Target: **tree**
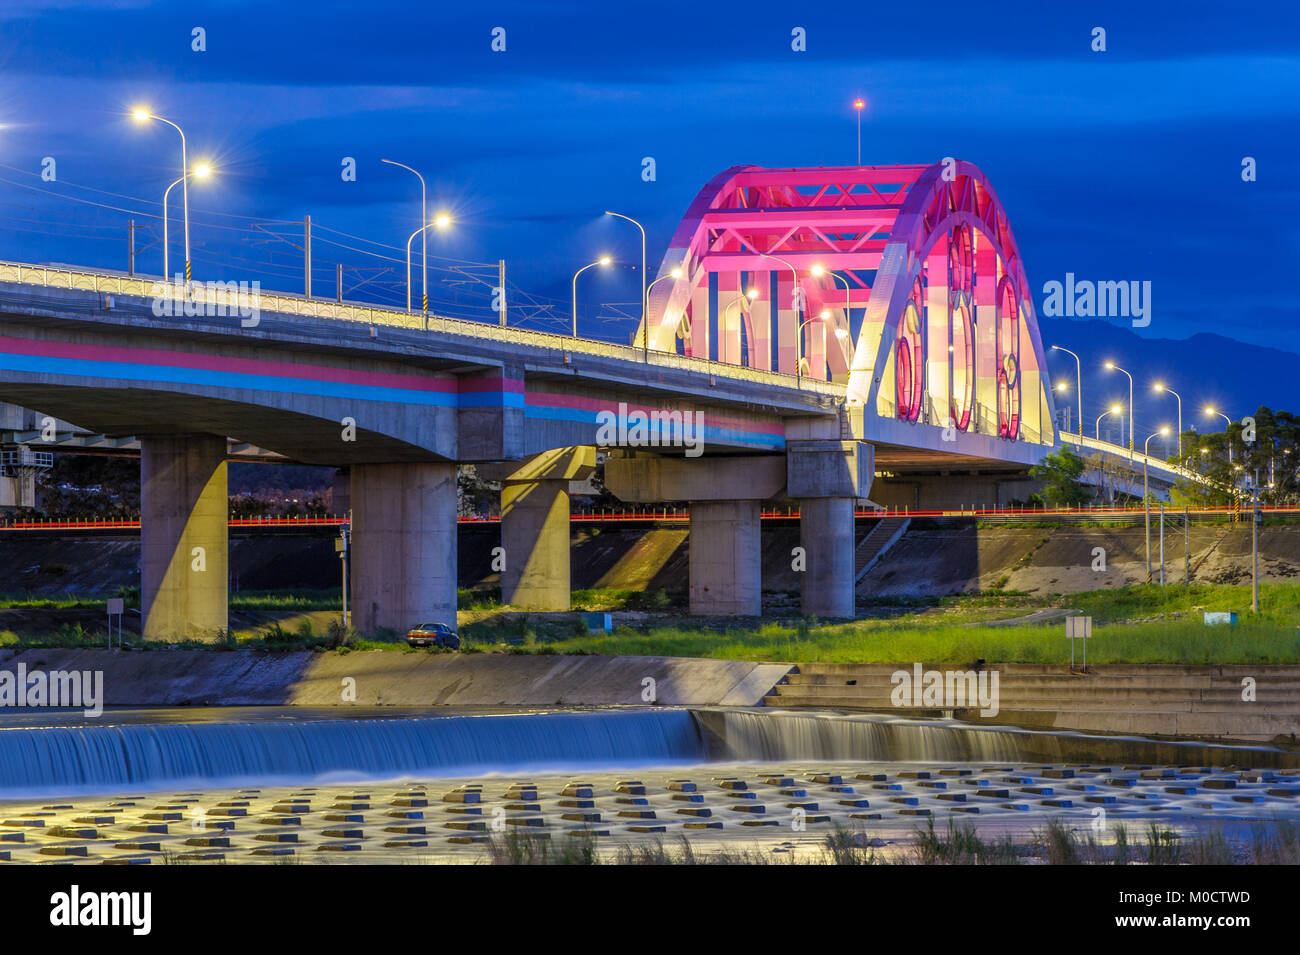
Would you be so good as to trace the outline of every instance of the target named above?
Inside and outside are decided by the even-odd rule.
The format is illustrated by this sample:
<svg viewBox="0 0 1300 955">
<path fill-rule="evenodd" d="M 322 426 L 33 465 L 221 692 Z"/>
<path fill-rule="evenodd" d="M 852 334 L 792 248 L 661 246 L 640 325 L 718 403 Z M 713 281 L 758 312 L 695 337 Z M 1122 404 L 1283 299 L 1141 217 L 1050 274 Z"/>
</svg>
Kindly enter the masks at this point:
<svg viewBox="0 0 1300 955">
<path fill-rule="evenodd" d="M 1046 456 L 1041 463 L 1030 468 L 1029 472 L 1030 478 L 1045 483 L 1042 492 L 1034 496 L 1052 506 L 1063 507 L 1076 506 L 1087 502 L 1091 497 L 1091 492 L 1080 480 L 1085 468 L 1085 461 L 1069 448 L 1063 447 Z"/>
</svg>

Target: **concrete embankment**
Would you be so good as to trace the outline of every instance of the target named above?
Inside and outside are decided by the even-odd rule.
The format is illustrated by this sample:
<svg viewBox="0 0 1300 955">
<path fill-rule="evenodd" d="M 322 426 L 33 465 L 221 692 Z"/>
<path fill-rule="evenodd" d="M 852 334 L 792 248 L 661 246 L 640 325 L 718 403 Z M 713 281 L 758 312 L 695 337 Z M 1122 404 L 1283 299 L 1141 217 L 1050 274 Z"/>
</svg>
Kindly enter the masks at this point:
<svg viewBox="0 0 1300 955">
<path fill-rule="evenodd" d="M 453 655 L 395 651 L 359 651 L 344 653 L 172 650 L 145 651 L 43 649 L 9 653 L 0 659 L 0 669 L 15 672 L 21 662 L 29 671 L 104 671 L 105 706 L 337 705 L 464 706 L 619 705 L 758 705 L 792 666 L 785 664 L 665 657 L 478 654 Z"/>
<path fill-rule="evenodd" d="M 907 706 L 896 706 L 893 695 L 904 682 L 894 677 L 901 670 L 911 677 L 914 665 L 801 663 L 766 700 L 768 706 L 856 709 L 914 715 L 938 715 L 947 712 L 974 723 L 997 722 L 1048 729 L 1185 737 L 1219 738 L 1294 743 L 1300 731 L 1300 665 L 1225 665 L 1107 664 L 1091 666 L 1086 673 L 1048 664 L 987 664 L 986 681 L 995 672 L 999 680 L 995 714 L 982 715 L 974 702 L 928 704 L 918 688 Z M 922 671 L 945 673 L 957 668 L 923 664 Z"/>
</svg>

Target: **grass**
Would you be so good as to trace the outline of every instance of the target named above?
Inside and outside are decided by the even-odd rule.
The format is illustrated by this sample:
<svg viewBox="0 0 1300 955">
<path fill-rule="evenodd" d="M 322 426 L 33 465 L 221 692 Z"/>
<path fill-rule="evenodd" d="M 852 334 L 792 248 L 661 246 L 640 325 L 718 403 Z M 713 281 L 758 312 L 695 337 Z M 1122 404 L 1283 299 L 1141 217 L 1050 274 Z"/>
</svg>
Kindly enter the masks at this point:
<svg viewBox="0 0 1300 955">
<path fill-rule="evenodd" d="M 865 616 L 850 622 L 785 619 L 694 618 L 670 612 L 653 613 L 637 626 L 618 626 L 612 634 L 591 633 L 576 615 L 498 615 L 460 625 L 463 652 L 677 656 L 787 662 L 814 662 L 967 664 L 980 658 L 993 663 L 1066 663 L 1070 653 L 1062 622 L 986 627 L 990 621 L 1010 619 L 1047 607 L 1070 607 L 1095 618 L 1088 650 L 1089 663 L 1300 663 L 1300 582 L 1262 584 L 1260 614 L 1249 613 L 1249 588 L 1219 585 L 1126 587 L 1060 596 L 998 592 L 939 598 L 880 600 L 865 608 Z M 181 646 L 229 649 L 439 652 L 410 650 L 396 633 L 360 634 L 320 618 L 332 610 L 333 592 L 277 593 L 232 594 L 232 609 L 283 616 L 225 636 L 215 644 L 192 642 Z M 104 645 L 103 630 L 66 620 L 54 630 L 36 633 L 0 631 L 0 647 L 72 647 Z M 659 605 L 674 599 L 660 592 L 634 595 L 619 591 L 575 592 L 575 606 Z M 0 608 L 35 610 L 80 608 L 87 599 L 71 595 L 51 599 L 49 608 L 27 595 L 0 599 Z M 1237 627 L 1205 627 L 1201 611 L 1236 610 L 1240 616 Z M 492 592 L 461 591 L 461 603 L 497 610 Z M 134 638 L 129 641 L 142 650 L 164 645 Z"/>
<path fill-rule="evenodd" d="M 1111 842 L 1090 833 L 1081 835 L 1059 819 L 1053 819 L 1021 845 L 1004 836 L 993 841 L 982 838 L 972 823 L 949 820 L 945 831 L 936 828 L 932 818 L 890 853 L 876 851 L 884 843 L 864 831 L 837 826 L 827 833 L 815 854 L 801 862 L 831 865 L 1014 865 L 1035 862 L 1057 865 L 1177 865 L 1300 864 L 1300 826 L 1286 819 L 1254 823 L 1246 836 L 1231 842 L 1218 827 L 1183 835 L 1151 821 L 1141 839 L 1132 839 L 1125 825 L 1115 826 Z M 696 849 L 685 836 L 667 843 L 662 837 L 601 851 L 596 835 L 579 831 L 555 840 L 524 832 L 511 832 L 489 841 L 484 861 L 500 865 L 766 865 L 795 863 L 795 855 L 753 845 Z"/>
</svg>

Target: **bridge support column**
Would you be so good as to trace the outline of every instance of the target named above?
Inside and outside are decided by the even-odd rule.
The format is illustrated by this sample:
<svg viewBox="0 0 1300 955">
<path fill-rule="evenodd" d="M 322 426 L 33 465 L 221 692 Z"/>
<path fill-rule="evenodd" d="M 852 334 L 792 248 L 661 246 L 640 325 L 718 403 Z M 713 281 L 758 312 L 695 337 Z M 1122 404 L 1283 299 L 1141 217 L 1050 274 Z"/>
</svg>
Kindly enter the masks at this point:
<svg viewBox="0 0 1300 955">
<path fill-rule="evenodd" d="M 806 562 L 802 585 L 802 612 L 809 617 L 852 618 L 855 614 L 854 586 L 855 526 L 854 513 L 857 499 L 868 497 L 874 473 L 874 448 L 865 442 L 830 440 L 810 440 L 787 442 L 787 494 L 799 502 L 801 518 L 801 545 L 804 549 Z"/>
<path fill-rule="evenodd" d="M 521 464 L 482 466 L 477 469 L 481 477 L 502 482 L 501 503 L 501 528 L 504 565 L 501 574 L 503 603 L 522 609 L 542 611 L 568 611 L 571 606 L 571 553 L 569 481 L 587 480 L 595 469 L 595 447 L 569 447 L 544 452 Z"/>
<path fill-rule="evenodd" d="M 689 539 L 689 600 L 691 614 L 761 616 L 761 503 L 753 500 L 699 501 L 689 501 L 690 526 Z"/>
<path fill-rule="evenodd" d="M 351 562 L 351 598 L 356 628 L 371 634 L 382 628 L 402 634 L 419 622 L 440 622 L 455 627 L 457 588 L 457 467 L 454 463 L 411 463 L 363 464 L 351 466 L 352 547 Z"/>
<path fill-rule="evenodd" d="M 804 615 L 822 618 L 852 618 L 855 614 L 854 568 L 855 540 L 854 510 L 856 501 L 852 498 L 811 498 L 800 500 L 800 542 L 805 551 L 806 567 L 801 586 L 801 607 Z"/>
<path fill-rule="evenodd" d="M 206 434 L 179 434 L 141 438 L 141 592 L 144 638 L 153 640 L 212 639 L 228 627 L 228 491 L 225 437 Z"/>
<path fill-rule="evenodd" d="M 780 494 L 786 479 L 786 464 L 781 456 L 716 457 L 699 459 L 644 457 L 610 457 L 605 464 L 605 486 L 616 496 L 628 503 L 689 502 L 690 512 L 689 557 L 690 612 L 703 615 L 761 615 L 761 549 L 760 530 L 761 502 Z"/>
</svg>

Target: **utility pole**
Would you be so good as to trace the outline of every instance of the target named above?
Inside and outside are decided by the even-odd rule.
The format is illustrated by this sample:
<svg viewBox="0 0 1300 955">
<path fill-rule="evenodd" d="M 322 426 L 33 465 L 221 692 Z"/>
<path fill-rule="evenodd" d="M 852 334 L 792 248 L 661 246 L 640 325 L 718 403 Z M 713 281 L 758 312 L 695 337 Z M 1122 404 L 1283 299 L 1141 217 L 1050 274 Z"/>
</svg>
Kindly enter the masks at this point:
<svg viewBox="0 0 1300 955">
<path fill-rule="evenodd" d="M 1184 513 L 1185 543 L 1185 581 L 1186 585 L 1190 586 L 1191 580 L 1190 555 L 1190 514 L 1189 509 L 1185 506 Z"/>
<path fill-rule="evenodd" d="M 340 528 L 340 536 L 336 543 L 336 549 L 339 553 L 342 570 L 342 602 L 343 624 L 345 629 L 349 626 L 348 591 L 348 560 L 350 541 L 350 528 L 351 514 L 349 510 L 348 519 L 348 524 Z"/>
<path fill-rule="evenodd" d="M 128 276 L 135 276 L 135 224 L 133 219 L 128 220 Z"/>
<path fill-rule="evenodd" d="M 304 273 L 305 297 L 310 298 L 312 294 L 312 265 L 311 242 L 311 219 L 309 214 L 304 217 Z"/>
<path fill-rule="evenodd" d="M 1160 582 L 1161 586 L 1165 586 L 1165 564 L 1164 541 L 1165 515 L 1165 509 L 1163 503 L 1160 507 L 1159 526 L 1159 547 L 1160 569 Z"/>
<path fill-rule="evenodd" d="M 1258 527 L 1261 516 L 1258 505 L 1258 470 L 1256 468 L 1254 485 L 1252 491 L 1252 612 L 1258 613 L 1259 609 L 1258 586 Z"/>
<path fill-rule="evenodd" d="M 507 326 L 507 309 L 506 296 L 505 273 L 505 260 L 500 258 L 499 263 L 499 325 L 503 327 Z"/>
<path fill-rule="evenodd" d="M 342 263 L 336 263 L 336 301 L 341 304 L 343 300 L 343 267 Z"/>
</svg>

